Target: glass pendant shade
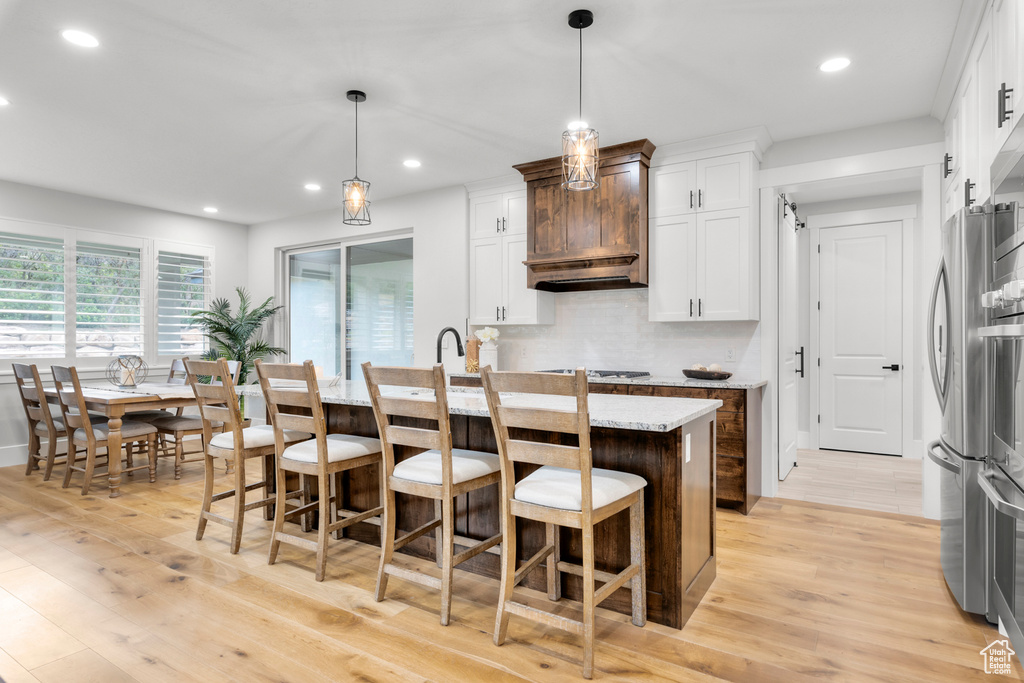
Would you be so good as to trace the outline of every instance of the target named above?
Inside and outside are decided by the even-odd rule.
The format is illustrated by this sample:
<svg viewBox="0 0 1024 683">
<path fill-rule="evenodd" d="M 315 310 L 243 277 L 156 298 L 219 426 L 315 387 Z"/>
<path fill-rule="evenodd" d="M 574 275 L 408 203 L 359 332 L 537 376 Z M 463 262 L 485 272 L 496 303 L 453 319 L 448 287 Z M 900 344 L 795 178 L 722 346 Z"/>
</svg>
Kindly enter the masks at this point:
<svg viewBox="0 0 1024 683">
<path fill-rule="evenodd" d="M 343 182 L 343 195 L 344 199 L 343 208 L 344 214 L 343 223 L 349 225 L 367 225 L 371 223 L 369 209 L 368 195 L 370 187 L 370 182 L 359 179 L 358 176 Z"/>
<path fill-rule="evenodd" d="M 562 187 L 571 191 L 587 191 L 599 187 L 598 173 L 599 157 L 599 136 L 597 130 L 590 128 L 578 128 L 564 131 L 562 135 Z"/>
</svg>

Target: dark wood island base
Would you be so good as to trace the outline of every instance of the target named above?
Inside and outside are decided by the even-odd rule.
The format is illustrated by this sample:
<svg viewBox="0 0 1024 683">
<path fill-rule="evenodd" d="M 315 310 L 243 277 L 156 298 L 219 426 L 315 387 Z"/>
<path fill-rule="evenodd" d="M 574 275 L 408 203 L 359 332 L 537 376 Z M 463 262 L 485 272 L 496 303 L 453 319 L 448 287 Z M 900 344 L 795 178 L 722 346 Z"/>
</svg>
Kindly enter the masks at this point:
<svg viewBox="0 0 1024 683">
<path fill-rule="evenodd" d="M 713 411 L 667 432 L 592 427 L 593 466 L 638 474 L 649 482 L 645 490 L 647 591 L 648 619 L 667 626 L 681 629 L 716 577 L 715 542 L 715 458 L 716 420 Z M 456 501 L 456 533 L 468 539 L 483 540 L 501 531 L 497 485 L 460 496 Z M 594 532 L 598 569 L 615 573 L 629 564 L 628 512 L 624 511 L 600 524 Z M 377 430 L 370 407 L 324 402 L 329 432 L 377 437 Z M 489 418 L 452 414 L 451 419 L 453 447 L 498 452 Z M 376 466 L 345 474 L 341 504 L 350 510 L 366 510 L 378 505 L 379 473 Z M 410 531 L 434 518 L 433 502 L 399 494 L 399 529 Z M 520 519 L 518 553 L 520 561 L 529 557 L 544 545 L 544 526 Z M 459 568 L 497 579 L 499 575 L 498 547 L 461 564 Z M 580 533 L 576 530 L 562 529 L 562 555 L 569 562 L 581 561 Z M 434 538 L 427 534 L 399 551 L 423 558 L 434 560 Z M 347 537 L 379 546 L 379 528 L 364 522 L 346 531 Z M 621 588 L 603 602 L 601 606 L 628 615 L 631 609 L 629 588 Z M 577 601 L 581 597 L 580 577 L 562 574 L 564 596 Z M 521 584 L 546 593 L 544 571 L 533 571 Z"/>
</svg>

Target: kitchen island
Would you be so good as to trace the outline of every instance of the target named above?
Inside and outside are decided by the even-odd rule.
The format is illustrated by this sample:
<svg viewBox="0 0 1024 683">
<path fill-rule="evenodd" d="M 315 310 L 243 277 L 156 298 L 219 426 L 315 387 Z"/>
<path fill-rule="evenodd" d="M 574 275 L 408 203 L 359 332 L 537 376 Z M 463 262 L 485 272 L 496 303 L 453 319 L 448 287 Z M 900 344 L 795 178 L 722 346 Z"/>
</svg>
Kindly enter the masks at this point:
<svg viewBox="0 0 1024 683">
<path fill-rule="evenodd" d="M 645 492 L 648 619 L 681 629 L 715 578 L 715 458 L 716 411 L 723 403 L 718 400 L 596 394 L 590 396 L 591 438 L 594 466 L 637 474 L 649 481 Z M 377 429 L 364 383 L 347 381 L 321 385 L 328 432 L 377 437 Z M 498 452 L 484 395 L 480 390 L 451 388 L 448 395 L 453 447 Z M 485 539 L 501 531 L 497 485 L 460 496 L 456 501 L 456 534 L 464 539 Z M 598 569 L 616 572 L 629 563 L 628 518 L 625 511 L 598 525 L 595 535 Z M 366 510 L 378 505 L 378 468 L 368 467 L 345 474 L 341 503 L 349 510 Z M 435 509 L 431 500 L 399 495 L 399 529 L 412 530 L 433 518 Z M 544 525 L 519 520 L 518 558 L 527 559 L 544 545 Z M 499 577 L 498 547 L 461 564 L 459 568 L 494 578 Z M 505 402 L 573 409 L 576 401 L 570 397 L 513 396 Z M 580 561 L 580 538 L 577 530 L 562 529 L 562 558 L 576 562 Z M 434 538 L 426 534 L 400 551 L 427 559 L 434 559 Z M 348 529 L 347 537 L 379 545 L 379 528 L 365 523 Z M 602 607 L 629 614 L 631 605 L 629 589 L 622 588 L 602 603 Z M 581 597 L 579 577 L 562 574 L 564 596 L 577 600 Z M 545 591 L 544 572 L 535 570 L 522 585 Z M 260 396 L 259 386 L 239 387 L 240 395 Z M 416 451 L 395 449 L 399 459 Z M 415 427 L 419 421 L 409 418 L 400 423 Z M 554 440 L 569 437 L 551 434 Z"/>
</svg>

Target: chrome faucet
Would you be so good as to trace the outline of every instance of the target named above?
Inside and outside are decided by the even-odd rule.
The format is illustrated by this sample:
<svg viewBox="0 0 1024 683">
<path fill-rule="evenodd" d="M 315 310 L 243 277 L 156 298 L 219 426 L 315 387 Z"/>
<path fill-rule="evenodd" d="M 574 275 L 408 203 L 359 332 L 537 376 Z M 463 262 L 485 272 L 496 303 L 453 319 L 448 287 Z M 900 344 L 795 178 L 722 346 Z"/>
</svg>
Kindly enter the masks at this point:
<svg viewBox="0 0 1024 683">
<path fill-rule="evenodd" d="M 454 334 L 457 346 L 457 351 L 459 356 L 465 356 L 465 353 L 459 333 L 454 327 L 449 326 L 441 330 L 437 338 L 437 363 L 442 363 L 442 340 L 445 334 L 450 331 Z"/>
</svg>

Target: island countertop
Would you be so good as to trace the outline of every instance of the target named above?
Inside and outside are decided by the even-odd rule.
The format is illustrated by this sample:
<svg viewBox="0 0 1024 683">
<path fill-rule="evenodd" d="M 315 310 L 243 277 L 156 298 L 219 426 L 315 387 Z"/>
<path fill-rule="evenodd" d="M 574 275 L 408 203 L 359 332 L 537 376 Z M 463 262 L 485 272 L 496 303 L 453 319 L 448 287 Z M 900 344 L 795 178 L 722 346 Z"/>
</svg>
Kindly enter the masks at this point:
<svg viewBox="0 0 1024 683">
<path fill-rule="evenodd" d="M 730 378 L 726 380 L 704 380 L 690 379 L 680 374 L 679 376 L 648 376 L 632 378 L 616 377 L 587 377 L 590 384 L 615 384 L 645 386 L 669 386 L 716 389 L 750 389 L 759 388 L 767 385 L 767 380 L 753 380 L 738 378 Z M 479 373 L 453 372 L 448 375 L 454 378 L 479 379 Z"/>
<path fill-rule="evenodd" d="M 714 412 L 724 404 L 721 400 L 665 397 L 592 394 L 588 398 L 591 427 L 598 427 L 653 432 L 669 432 L 698 418 Z M 322 403 L 329 404 L 370 407 L 370 399 L 364 382 L 351 380 L 340 381 L 322 380 L 319 386 Z M 450 388 L 447 396 L 450 414 L 488 418 L 489 413 L 485 397 L 481 389 Z M 575 397 L 515 394 L 502 396 L 503 404 L 515 406 L 575 410 Z M 423 390 L 384 391 L 384 395 L 423 395 L 425 400 L 432 400 L 433 391 Z M 236 388 L 239 395 L 263 398 L 259 385 L 246 385 Z"/>
</svg>

